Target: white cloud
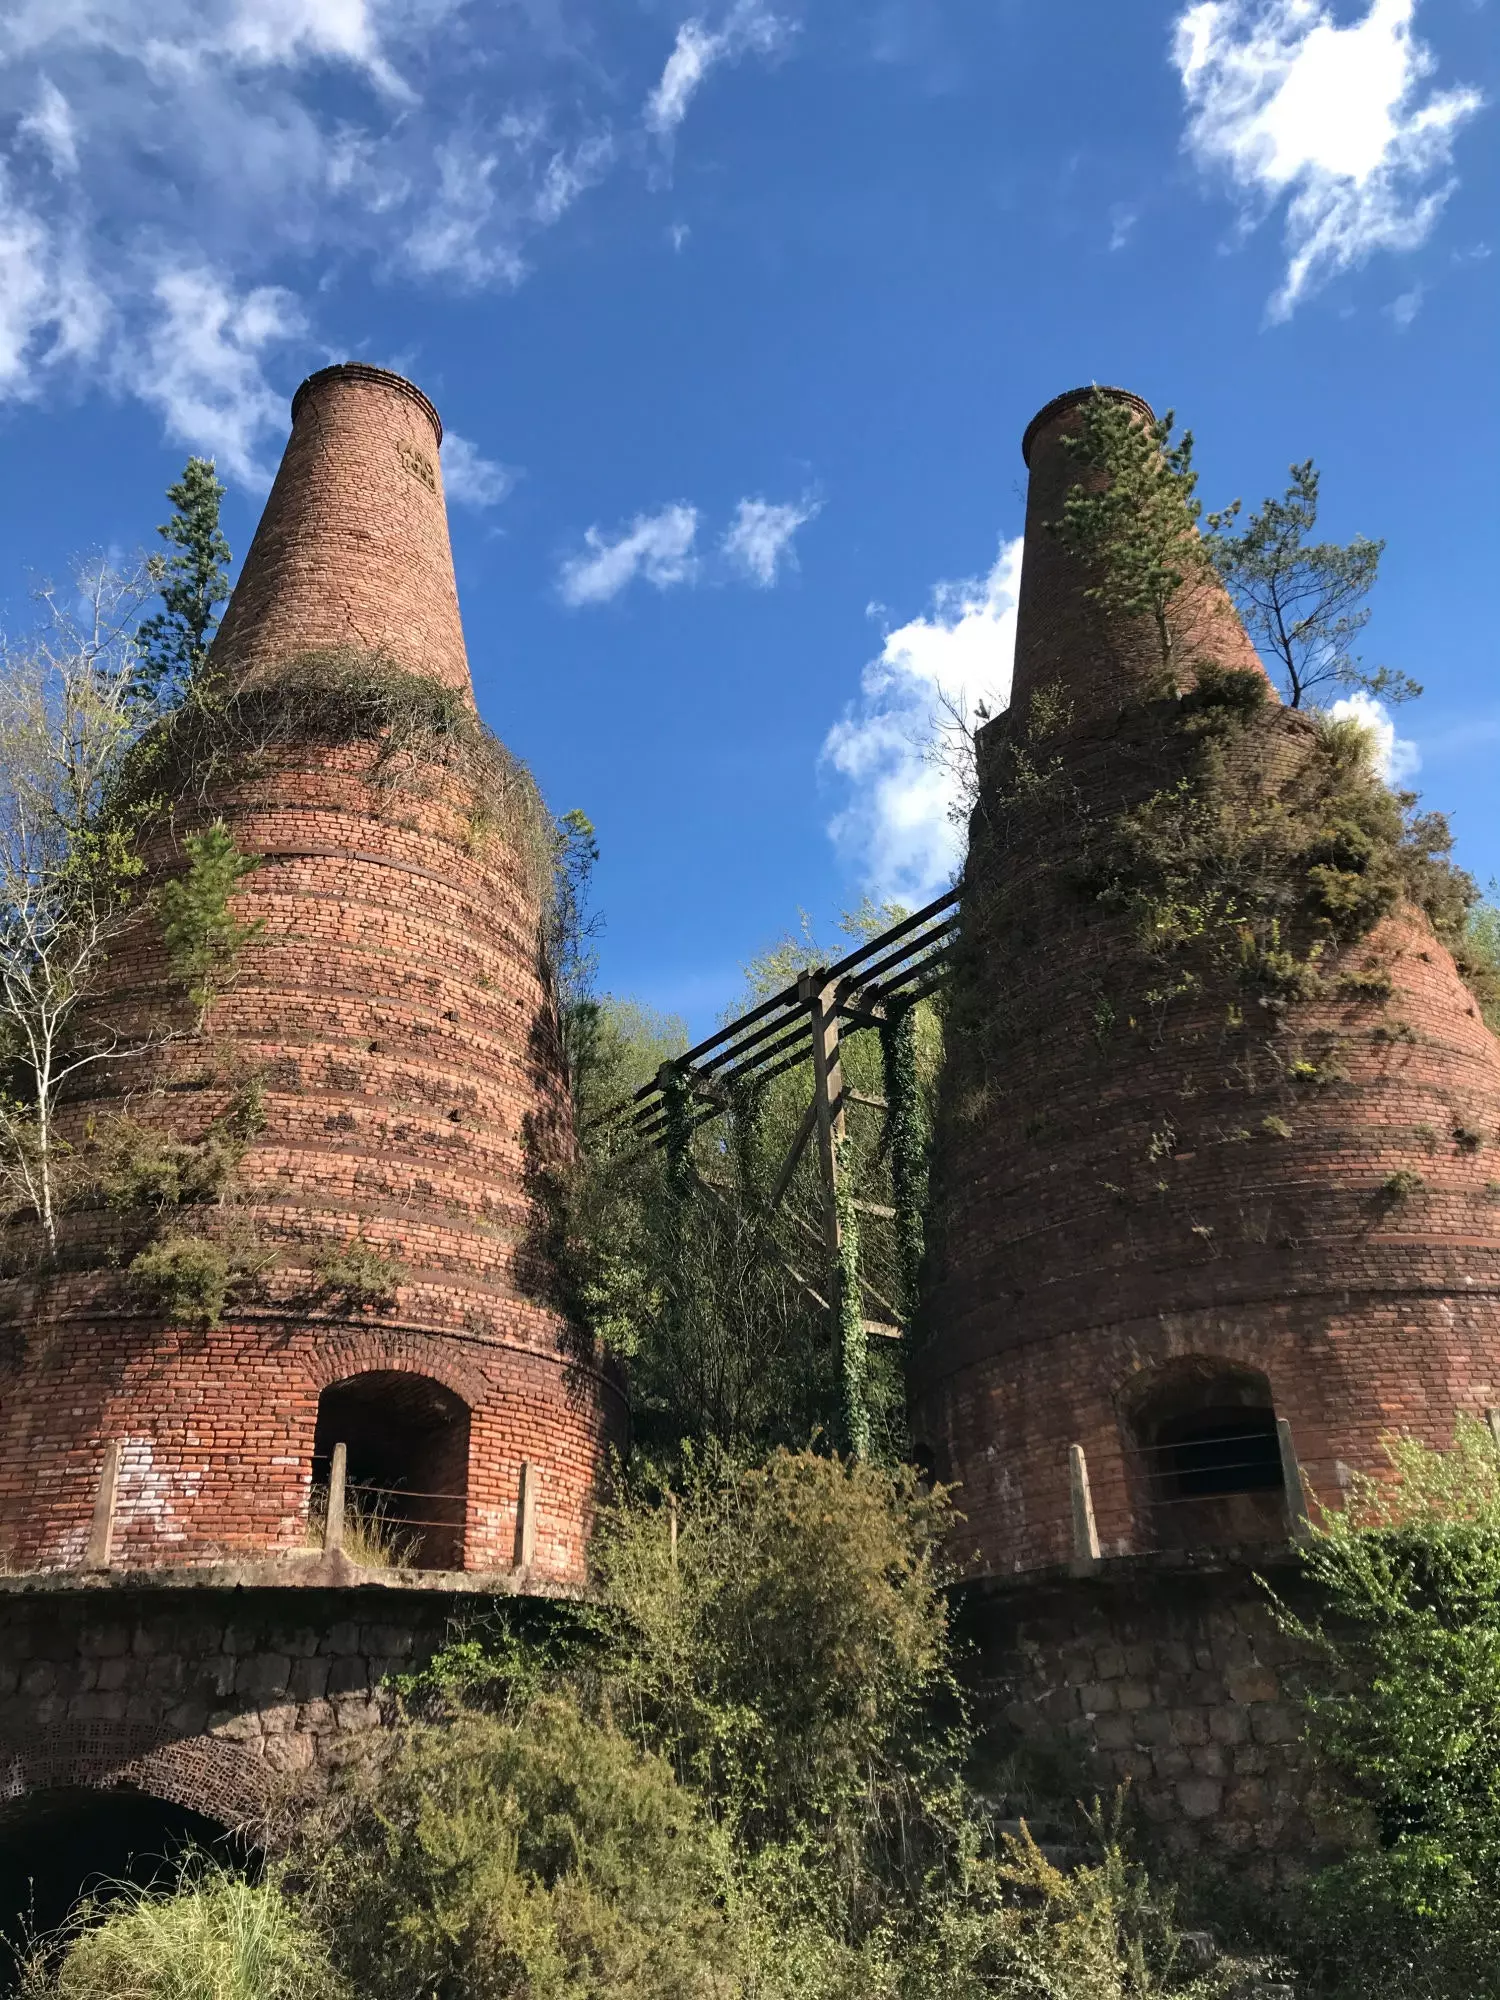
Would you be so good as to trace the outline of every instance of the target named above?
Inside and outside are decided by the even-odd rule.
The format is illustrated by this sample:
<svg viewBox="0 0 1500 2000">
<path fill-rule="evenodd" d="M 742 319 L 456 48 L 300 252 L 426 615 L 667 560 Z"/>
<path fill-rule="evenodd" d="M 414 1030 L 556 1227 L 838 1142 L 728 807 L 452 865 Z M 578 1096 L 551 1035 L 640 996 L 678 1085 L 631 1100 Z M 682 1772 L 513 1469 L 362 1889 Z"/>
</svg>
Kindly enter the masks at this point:
<svg viewBox="0 0 1500 2000">
<path fill-rule="evenodd" d="M 1117 203 L 1110 207 L 1111 232 L 1108 247 L 1111 252 L 1122 251 L 1131 240 L 1139 219 L 1139 211 L 1127 204 Z"/>
<path fill-rule="evenodd" d="M 1329 705 L 1328 713 L 1332 718 L 1357 720 L 1366 728 L 1373 742 L 1376 767 L 1387 782 L 1396 785 L 1404 784 L 1420 770 L 1421 758 L 1417 744 L 1396 734 L 1394 722 L 1384 704 L 1365 691 L 1360 690 Z"/>
<path fill-rule="evenodd" d="M 849 785 L 849 801 L 830 826 L 830 834 L 874 896 L 915 902 L 927 901 L 941 889 L 962 856 L 962 832 L 952 816 L 961 799 L 958 776 L 940 757 L 945 712 L 959 711 L 971 726 L 981 706 L 993 714 L 1008 704 L 1023 542 L 1018 538 L 1003 543 L 988 575 L 938 585 L 931 612 L 887 633 L 881 653 L 863 669 L 859 699 L 829 732 L 821 756 Z"/>
<path fill-rule="evenodd" d="M 612 132 L 614 51 L 601 48 L 608 19 L 580 31 L 553 0 L 484 9 L 466 0 L 11 0 L 0 8 L 0 399 L 41 396 L 81 356 L 96 363 L 95 378 L 162 408 L 176 437 L 196 410 L 209 428 L 187 442 L 259 475 L 261 364 L 272 374 L 281 405 L 301 371 L 337 349 L 313 336 L 307 304 L 351 266 L 381 279 L 472 288 L 514 286 L 526 276 L 533 244 L 625 159 L 645 160 L 639 131 L 632 146 Z M 217 343 L 192 342 L 200 364 L 191 389 L 178 394 L 151 374 L 146 358 L 181 332 L 156 287 L 167 255 L 178 271 L 212 271 L 226 301 L 276 300 L 276 332 L 237 344 L 231 307 Z M 769 45 L 779 31 L 758 0 L 739 0 L 708 34 L 712 62 Z M 212 389 L 207 371 L 214 352 L 226 373 Z"/>
<path fill-rule="evenodd" d="M 1399 330 L 1403 331 L 1411 325 L 1420 311 L 1425 295 L 1425 286 L 1417 284 L 1391 301 L 1385 310 Z"/>
<path fill-rule="evenodd" d="M 670 141 L 711 68 L 749 53 L 770 54 L 784 43 L 790 26 L 757 0 L 737 0 L 717 29 L 709 29 L 700 18 L 689 19 L 679 27 L 676 40 L 660 79 L 647 100 L 643 117 L 647 129 L 663 141 Z"/>
<path fill-rule="evenodd" d="M 774 586 L 782 565 L 797 566 L 793 541 L 797 531 L 817 514 L 821 504 L 807 496 L 800 502 L 770 503 L 762 499 L 742 498 L 733 521 L 722 539 L 721 548 L 731 565 L 762 588 Z"/>
<path fill-rule="evenodd" d="M 682 502 L 665 506 L 654 515 L 639 515 L 612 539 L 595 526 L 585 532 L 585 550 L 563 562 L 558 585 L 564 601 L 573 606 L 611 601 L 639 575 L 661 590 L 690 581 L 697 572 L 695 549 L 698 521 L 697 509 Z"/>
<path fill-rule="evenodd" d="M 19 121 L 18 133 L 36 141 L 51 162 L 54 172 L 62 176 L 78 172 L 77 130 L 72 111 L 67 99 L 48 76 L 40 77 L 35 107 Z"/>
<path fill-rule="evenodd" d="M 471 441 L 449 430 L 445 431 L 441 452 L 444 492 L 449 503 L 481 509 L 493 506 L 505 499 L 514 487 L 517 475 L 512 468 L 484 457 Z"/>
<path fill-rule="evenodd" d="M 182 443 L 211 454 L 228 475 L 255 488 L 269 484 L 269 473 L 258 453 L 263 440 L 284 433 L 288 422 L 286 399 L 269 384 L 262 368 L 266 350 L 305 333 L 300 306 L 288 291 L 265 285 L 239 295 L 225 277 L 209 269 L 178 267 L 161 271 L 152 288 L 157 314 L 140 342 L 121 358 L 122 384 L 162 412 L 168 433 Z"/>
<path fill-rule="evenodd" d="M 1363 17 L 1340 27 L 1320 0 L 1195 0 L 1175 21 L 1173 52 L 1190 116 L 1184 144 L 1202 169 L 1224 173 L 1243 199 L 1242 224 L 1248 230 L 1284 203 L 1287 270 L 1268 310 L 1279 321 L 1326 279 L 1361 264 L 1374 250 L 1410 251 L 1427 238 L 1454 183 L 1450 175 L 1455 134 L 1483 103 L 1474 89 L 1423 90 L 1436 64 L 1430 50 L 1411 33 L 1416 0 L 1371 0 Z"/>
</svg>

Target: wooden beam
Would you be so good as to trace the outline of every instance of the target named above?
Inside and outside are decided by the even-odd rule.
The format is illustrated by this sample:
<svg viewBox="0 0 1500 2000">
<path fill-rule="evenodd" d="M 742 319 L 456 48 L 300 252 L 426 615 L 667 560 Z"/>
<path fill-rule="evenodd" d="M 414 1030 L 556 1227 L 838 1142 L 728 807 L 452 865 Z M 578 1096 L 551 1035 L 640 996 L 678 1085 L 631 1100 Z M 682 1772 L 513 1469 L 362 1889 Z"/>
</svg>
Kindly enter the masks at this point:
<svg viewBox="0 0 1500 2000">
<path fill-rule="evenodd" d="M 121 1449 L 119 1439 L 105 1441 L 99 1478 L 85 1556 L 85 1567 L 97 1570 L 110 1568 Z"/>
<path fill-rule="evenodd" d="M 1069 1447 L 1069 1471 L 1074 1568 L 1091 1569 L 1100 1559 L 1100 1547 L 1092 1500 L 1085 1454 L 1082 1446 L 1075 1443 Z"/>
<path fill-rule="evenodd" d="M 341 1552 L 344 1543 L 346 1511 L 347 1467 L 347 1444 L 337 1442 L 332 1448 L 323 1545 L 325 1553 Z"/>
<path fill-rule="evenodd" d="M 833 987 L 819 983 L 820 975 L 810 972 L 799 983 L 798 992 L 810 1011 L 815 1103 L 823 1193 L 824 1246 L 836 1257 L 841 1246 L 842 1234 L 838 1210 L 838 1154 L 845 1135 L 843 1086 L 836 996 Z"/>
<path fill-rule="evenodd" d="M 518 1493 L 514 1551 L 514 1565 L 527 1570 L 532 1566 L 535 1556 L 540 1495 L 540 1482 L 537 1469 L 528 1462 L 522 1462 L 519 1471 Z"/>
<path fill-rule="evenodd" d="M 818 1103 L 815 1095 L 810 1102 L 768 1197 L 767 1207 L 772 1210 L 781 1202 L 808 1142 L 818 1122 Z"/>
<path fill-rule="evenodd" d="M 1278 1446 L 1284 1485 L 1288 1523 L 1293 1540 L 1302 1540 L 1310 1531 L 1310 1524 L 1299 1464 L 1289 1421 L 1279 1417 L 1276 1424 Z"/>
</svg>

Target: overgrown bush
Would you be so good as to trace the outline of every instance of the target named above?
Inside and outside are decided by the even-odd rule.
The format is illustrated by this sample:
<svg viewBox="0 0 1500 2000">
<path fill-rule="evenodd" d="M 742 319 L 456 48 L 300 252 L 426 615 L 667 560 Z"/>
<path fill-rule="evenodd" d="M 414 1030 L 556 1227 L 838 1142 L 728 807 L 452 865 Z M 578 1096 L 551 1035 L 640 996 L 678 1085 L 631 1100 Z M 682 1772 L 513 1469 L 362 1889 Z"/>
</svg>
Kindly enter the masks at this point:
<svg viewBox="0 0 1500 2000">
<path fill-rule="evenodd" d="M 218 1326 L 245 1270 L 244 1264 L 226 1245 L 206 1236 L 170 1230 L 135 1255 L 126 1270 L 130 1293 L 171 1323 L 210 1330 Z"/>
<path fill-rule="evenodd" d="M 1486 1425 L 1464 1417 L 1446 1453 L 1404 1437 L 1388 1441 L 1389 1477 L 1355 1476 L 1342 1507 L 1324 1512 L 1301 1556 L 1327 1610 L 1315 1629 L 1334 1669 L 1330 1686 L 1311 1700 L 1319 1752 L 1342 1791 L 1353 1853 L 1312 1880 L 1305 1899 L 1304 1957 L 1326 1992 L 1344 1997 L 1396 1991 L 1415 2000 L 1467 2000 L 1500 1994 L 1500 1452 Z"/>
<path fill-rule="evenodd" d="M 166 1895 L 129 1885 L 112 1885 L 108 1902 L 83 1907 L 60 1939 L 45 1940 L 21 1975 L 19 2000 L 356 2000 L 353 1991 L 334 1973 L 325 1944 L 306 1910 L 287 1897 L 275 1872 L 256 1884 L 209 1861 L 189 1861 L 176 1894 Z"/>
<path fill-rule="evenodd" d="M 396 1304 L 398 1287 L 405 1273 L 400 1261 L 387 1256 L 359 1236 L 346 1244 L 318 1251 L 312 1261 L 315 1289 L 321 1300 L 340 1303 L 354 1310 L 391 1310 Z"/>
<path fill-rule="evenodd" d="M 565 1699 L 543 1696 L 516 1722 L 470 1713 L 410 1730 L 380 1778 L 352 1789 L 318 1828 L 308 1861 L 309 1893 L 360 2000 L 409 2000 L 422 1993 L 472 2000 L 698 2000 L 737 1993 L 735 1926 L 726 1908 L 727 1851 L 721 1834 L 663 1761 Z"/>
</svg>

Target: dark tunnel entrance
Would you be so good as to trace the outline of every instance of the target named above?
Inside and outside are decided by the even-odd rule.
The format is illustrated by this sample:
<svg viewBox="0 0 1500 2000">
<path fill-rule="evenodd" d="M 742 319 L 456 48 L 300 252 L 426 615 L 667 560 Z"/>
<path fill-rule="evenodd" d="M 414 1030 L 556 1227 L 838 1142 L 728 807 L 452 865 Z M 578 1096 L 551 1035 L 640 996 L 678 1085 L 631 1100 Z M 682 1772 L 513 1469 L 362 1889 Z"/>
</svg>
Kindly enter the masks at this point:
<svg viewBox="0 0 1500 2000">
<path fill-rule="evenodd" d="M 470 1421 L 468 1407 L 442 1384 L 417 1374 L 376 1370 L 329 1386 L 319 1398 L 312 1473 L 315 1492 L 326 1491 L 333 1448 L 341 1442 L 348 1452 L 345 1551 L 359 1561 L 385 1566 L 449 1569 L 462 1568 L 467 1492 Z"/>
<path fill-rule="evenodd" d="M 0 1815 L 0 1995 L 16 1991 L 16 1953 L 28 1936 L 41 1936 L 61 1926 L 86 1894 L 107 1899 L 111 1882 L 169 1889 L 176 1881 L 184 1854 L 192 1848 L 235 1868 L 250 1868 L 254 1859 L 247 1845 L 216 1821 L 184 1807 L 127 1789 L 109 1791 L 80 1787 L 31 1794 Z"/>
</svg>

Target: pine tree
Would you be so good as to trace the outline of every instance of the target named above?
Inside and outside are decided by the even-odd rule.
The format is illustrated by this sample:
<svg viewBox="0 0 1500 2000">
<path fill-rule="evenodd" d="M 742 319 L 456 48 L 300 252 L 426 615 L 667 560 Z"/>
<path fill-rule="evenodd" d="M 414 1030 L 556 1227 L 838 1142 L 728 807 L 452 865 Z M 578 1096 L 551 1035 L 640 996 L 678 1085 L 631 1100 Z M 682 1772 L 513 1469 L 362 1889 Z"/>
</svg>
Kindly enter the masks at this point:
<svg viewBox="0 0 1500 2000">
<path fill-rule="evenodd" d="M 217 625 L 216 608 L 227 596 L 230 549 L 220 529 L 220 508 L 226 489 L 216 476 L 215 461 L 190 456 L 181 479 L 166 490 L 175 512 L 157 531 L 175 553 L 152 558 L 152 571 L 164 609 L 141 624 L 138 635 L 141 651 L 139 678 L 143 696 L 159 706 L 172 706 L 203 667 Z"/>
<path fill-rule="evenodd" d="M 1291 707 L 1320 705 L 1332 689 L 1356 688 L 1393 702 L 1421 695 L 1420 685 L 1394 668 L 1366 669 L 1351 647 L 1371 616 L 1365 601 L 1376 580 L 1385 543 L 1357 535 L 1348 545 L 1311 541 L 1318 514 L 1319 476 L 1312 459 L 1290 466 L 1291 483 L 1281 500 L 1268 497 L 1238 536 L 1224 532 L 1239 511 L 1239 503 L 1207 520 L 1216 537 L 1210 546 L 1216 563 L 1263 657 L 1281 676 L 1285 699 Z"/>
</svg>

